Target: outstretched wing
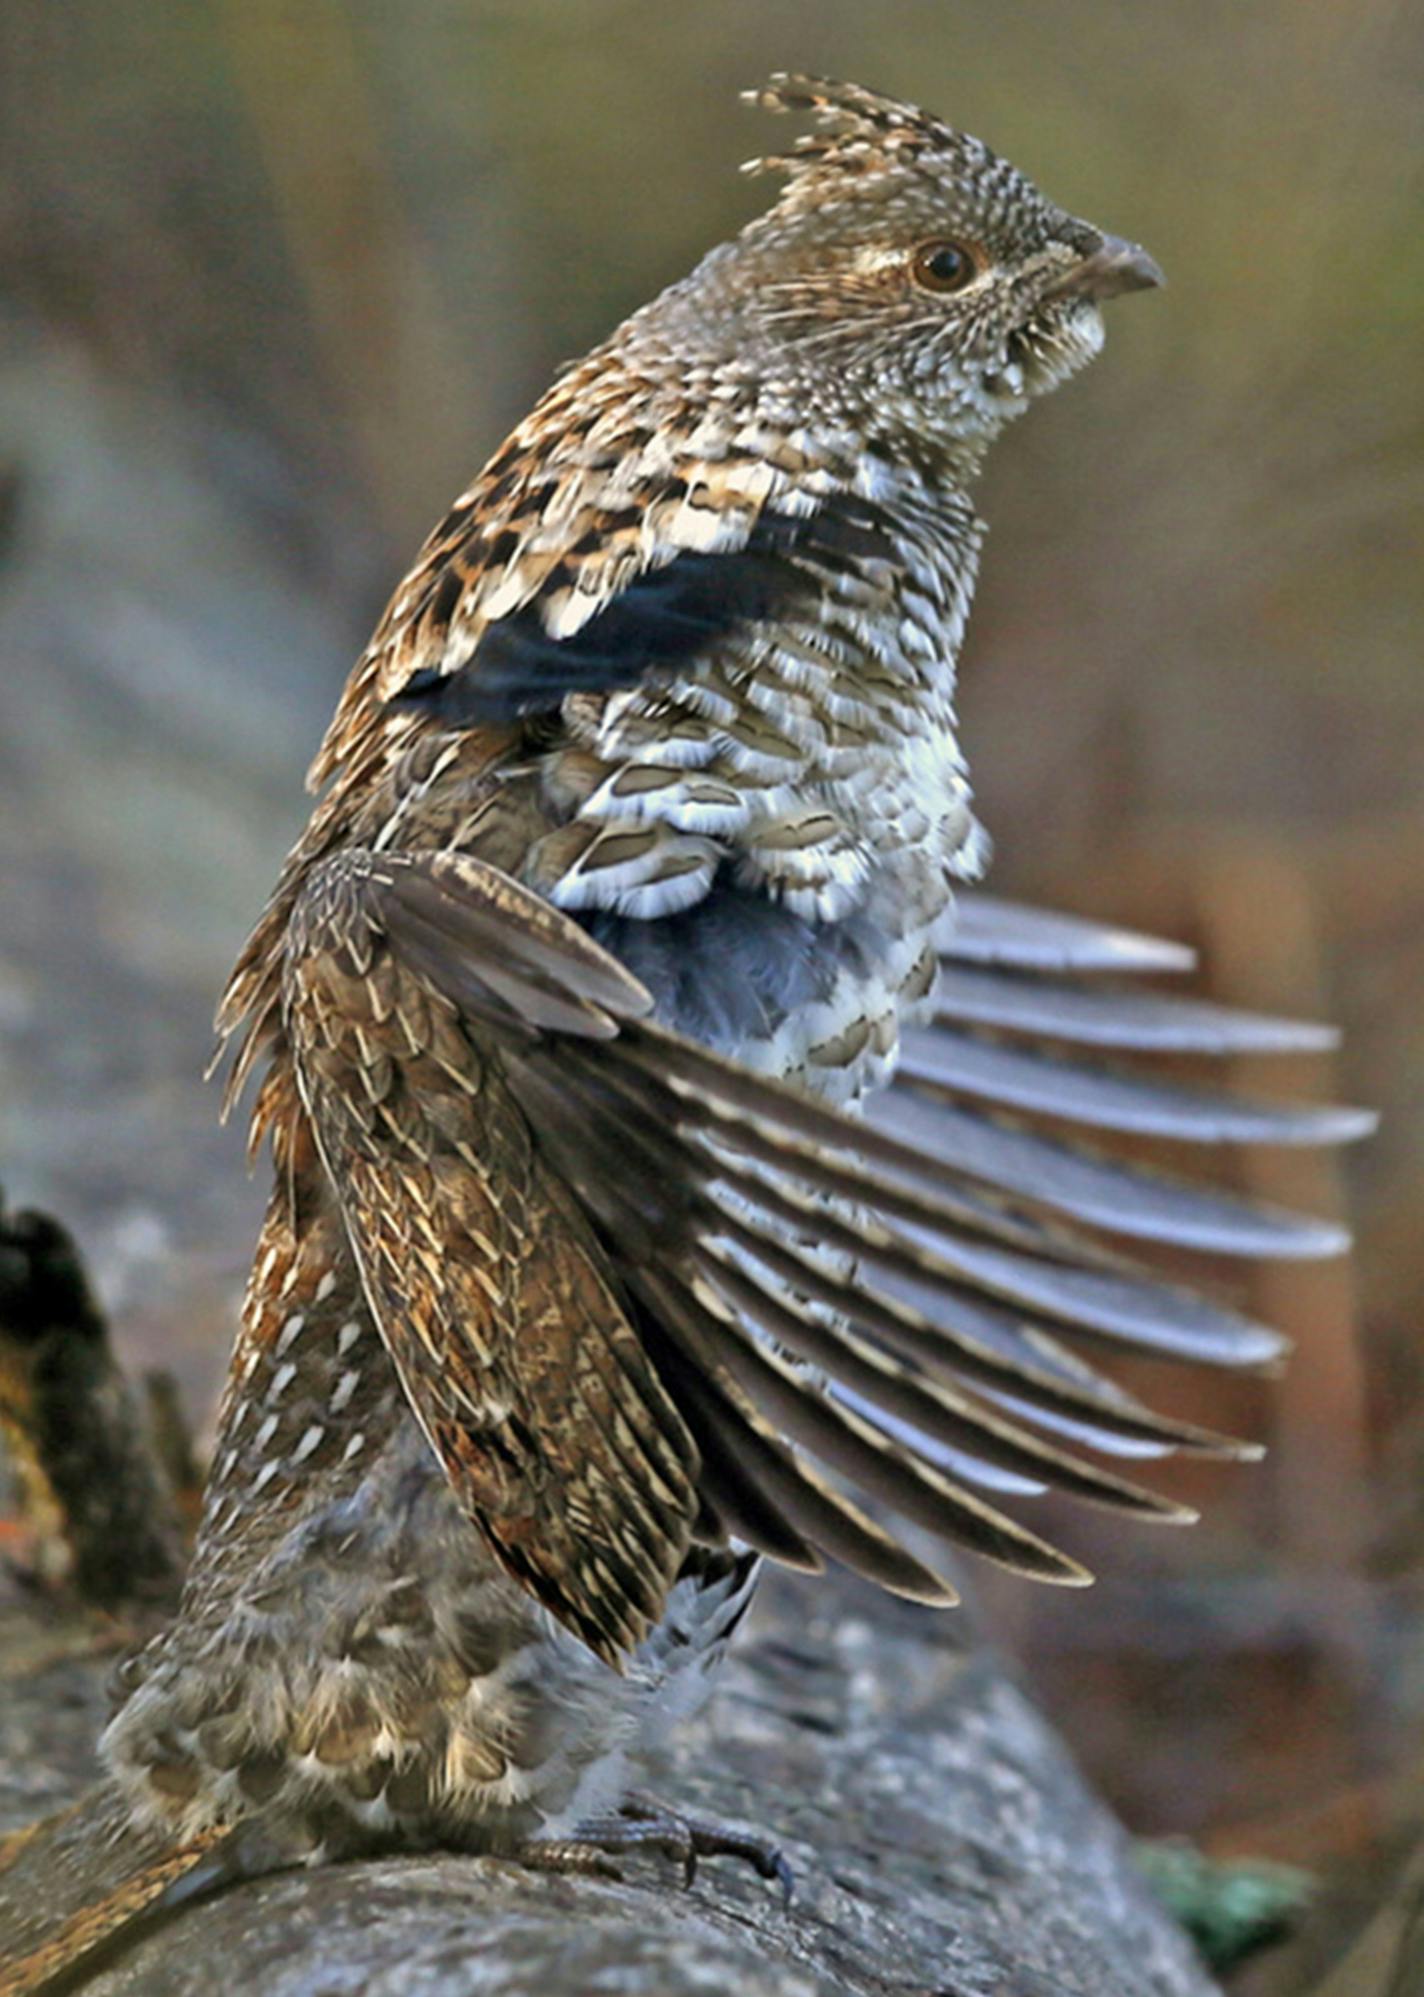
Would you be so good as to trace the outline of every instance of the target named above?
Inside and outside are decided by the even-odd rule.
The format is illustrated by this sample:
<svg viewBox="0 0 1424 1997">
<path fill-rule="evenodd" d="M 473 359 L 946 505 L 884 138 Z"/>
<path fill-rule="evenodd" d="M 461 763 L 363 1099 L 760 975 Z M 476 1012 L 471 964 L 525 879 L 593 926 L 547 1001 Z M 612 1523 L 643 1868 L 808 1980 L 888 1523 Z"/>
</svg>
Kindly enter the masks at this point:
<svg viewBox="0 0 1424 1997">
<path fill-rule="evenodd" d="M 734 1533 L 778 1560 L 813 1567 L 829 1555 L 905 1595 L 946 1601 L 952 1592 L 859 1509 L 845 1485 L 934 1533 L 1040 1579 L 1079 1583 L 1084 1570 L 999 1508 L 998 1498 L 1056 1486 L 1151 1519 L 1189 1516 L 1091 1457 L 1252 1450 L 1150 1411 L 1080 1355 L 1116 1342 L 1226 1364 L 1258 1363 L 1279 1349 L 1275 1334 L 1111 1251 L 1104 1231 L 1253 1254 L 1324 1254 L 1341 1246 L 1339 1231 L 1195 1187 L 1032 1132 L 1017 1115 L 1027 1109 L 1194 1134 L 1332 1141 L 1361 1128 L 1351 1113 L 1236 1106 L 982 1041 L 975 1012 L 1006 986 L 1029 1033 L 1127 1035 L 1126 1045 L 1289 1044 L 1294 1029 L 1069 982 L 1092 938 L 1113 969 L 1160 968 L 1147 945 L 1016 915 L 983 901 L 950 936 L 942 1025 L 911 1043 L 904 1082 L 865 1126 L 652 1024 L 643 988 L 572 921 L 492 867 L 463 855 L 346 853 L 316 869 L 299 903 L 289 942 L 284 1011 L 302 1096 L 344 1211 L 369 1298 L 416 1412 L 466 1507 L 505 1565 L 601 1654 L 615 1660 L 652 1625 L 690 1540 Z"/>
</svg>

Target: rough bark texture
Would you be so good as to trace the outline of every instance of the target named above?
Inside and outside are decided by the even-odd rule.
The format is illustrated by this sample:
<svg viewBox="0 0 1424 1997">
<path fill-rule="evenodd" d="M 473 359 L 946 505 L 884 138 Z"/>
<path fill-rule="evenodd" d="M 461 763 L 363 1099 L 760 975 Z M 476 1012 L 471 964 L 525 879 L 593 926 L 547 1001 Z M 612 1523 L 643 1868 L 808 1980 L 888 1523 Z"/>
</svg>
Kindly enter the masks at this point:
<svg viewBox="0 0 1424 1997">
<path fill-rule="evenodd" d="M 83 1987 L 95 1997 L 198 1997 L 218 1988 L 281 1997 L 434 1997 L 581 1997 L 595 1991 L 663 1997 L 734 1991 L 749 1997 L 1171 1997 L 1208 1997 L 1213 1987 L 1133 1869 L 1121 1830 L 1087 1791 L 1056 1739 L 990 1653 L 970 1645 L 966 1620 L 893 1606 L 854 1586 L 778 1579 L 769 1585 L 711 1712 L 638 1773 L 654 1793 L 690 1814 L 750 1823 L 780 1840 L 798 1879 L 792 1906 L 731 1861 L 708 1862 L 689 1891 L 670 1870 L 640 1859 L 620 1883 L 536 1876 L 504 1864 L 438 1855 L 270 1877 L 182 1911 L 138 1939 Z M 6 1675 L 0 1734 L 0 1828 L 64 1802 L 88 1777 L 106 1659 L 58 1653 L 80 1630 L 41 1627 L 29 1609 L 14 1608 L 0 1632 L 0 1668 Z"/>
</svg>

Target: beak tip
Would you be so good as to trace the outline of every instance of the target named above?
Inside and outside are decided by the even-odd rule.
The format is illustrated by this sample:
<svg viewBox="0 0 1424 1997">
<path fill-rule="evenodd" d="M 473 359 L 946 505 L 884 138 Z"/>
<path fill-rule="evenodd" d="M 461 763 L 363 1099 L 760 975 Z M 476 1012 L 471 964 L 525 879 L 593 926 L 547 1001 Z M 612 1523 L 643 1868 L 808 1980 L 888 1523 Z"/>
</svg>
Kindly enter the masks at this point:
<svg viewBox="0 0 1424 1997">
<path fill-rule="evenodd" d="M 1166 285 L 1165 273 L 1155 259 L 1139 245 L 1129 245 L 1130 255 L 1128 267 L 1132 270 L 1132 288 L 1160 288 Z"/>
<path fill-rule="evenodd" d="M 1096 247 L 1055 286 L 1051 295 L 1073 295 L 1099 301 L 1133 291 L 1160 288 L 1166 281 L 1164 273 L 1154 258 L 1141 245 L 1105 233 Z"/>
<path fill-rule="evenodd" d="M 1105 236 L 1101 247 L 1089 260 L 1084 274 L 1089 280 L 1086 289 L 1094 296 L 1109 297 L 1132 291 L 1162 287 L 1166 280 L 1160 265 L 1141 245 L 1117 237 Z"/>
</svg>

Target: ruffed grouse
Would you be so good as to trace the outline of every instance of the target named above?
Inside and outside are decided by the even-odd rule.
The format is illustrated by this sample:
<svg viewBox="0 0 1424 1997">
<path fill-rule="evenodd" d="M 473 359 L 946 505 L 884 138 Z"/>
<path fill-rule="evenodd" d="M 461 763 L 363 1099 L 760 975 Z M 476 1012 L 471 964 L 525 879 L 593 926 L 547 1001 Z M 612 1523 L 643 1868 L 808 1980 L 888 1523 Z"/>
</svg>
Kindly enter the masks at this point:
<svg viewBox="0 0 1424 1997">
<path fill-rule="evenodd" d="M 432 534 L 353 674 L 312 774 L 325 793 L 231 979 L 218 1024 L 240 1039 L 231 1092 L 265 1066 L 252 1128 L 274 1151 L 275 1186 L 233 1358 L 194 1563 L 177 1622 L 126 1667 L 101 1790 L 12 1855 L 9 1983 L 25 1990 L 156 1898 L 222 1875 L 387 1846 L 447 1845 L 567 1864 L 669 1825 L 610 1820 L 622 1797 L 620 1750 L 698 1687 L 747 1604 L 761 1556 L 812 1569 L 828 1557 L 926 1603 L 954 1598 L 924 1560 L 926 1532 L 1052 1582 L 1085 1580 L 1081 1567 L 999 1509 L 1000 1496 L 1057 1486 L 1149 1519 L 1183 1515 L 1097 1460 L 1234 1446 L 1148 1411 L 1091 1363 L 1111 1343 L 1233 1364 L 1272 1354 L 1275 1336 L 1105 1248 L 1098 1231 L 1232 1253 L 1328 1253 L 1339 1236 L 1033 1130 L 1033 1116 L 1190 1140 L 1334 1141 L 1359 1127 L 1348 1114 L 1226 1099 L 1085 1061 L 1065 1047 L 1230 1051 L 1318 1044 L 1316 1032 L 1135 992 L 1093 974 L 1173 969 L 1182 952 L 953 894 L 984 862 L 954 716 L 955 673 L 982 537 L 970 490 L 997 432 L 1098 353 L 1103 299 L 1161 281 L 1147 253 L 1063 212 L 981 142 L 863 88 L 781 77 L 755 101 L 815 119 L 789 155 L 759 164 L 788 178 L 779 202 L 559 377 Z M 846 1113 L 894 1080 L 865 1123 Z M 881 1519 L 921 1528 L 912 1552 Z"/>
</svg>

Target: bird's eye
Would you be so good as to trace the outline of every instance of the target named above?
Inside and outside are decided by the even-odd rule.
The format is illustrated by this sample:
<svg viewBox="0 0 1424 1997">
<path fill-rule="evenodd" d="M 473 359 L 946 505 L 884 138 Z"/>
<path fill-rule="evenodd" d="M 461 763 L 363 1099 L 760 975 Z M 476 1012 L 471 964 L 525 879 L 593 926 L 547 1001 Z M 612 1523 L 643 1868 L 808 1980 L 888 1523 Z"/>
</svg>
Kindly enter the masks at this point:
<svg viewBox="0 0 1424 1997">
<path fill-rule="evenodd" d="M 938 293 L 951 293 L 962 289 L 977 275 L 978 265 L 972 252 L 960 243 L 944 240 L 923 244 L 913 253 L 911 269 L 914 281 L 923 288 Z"/>
</svg>

